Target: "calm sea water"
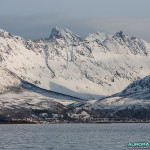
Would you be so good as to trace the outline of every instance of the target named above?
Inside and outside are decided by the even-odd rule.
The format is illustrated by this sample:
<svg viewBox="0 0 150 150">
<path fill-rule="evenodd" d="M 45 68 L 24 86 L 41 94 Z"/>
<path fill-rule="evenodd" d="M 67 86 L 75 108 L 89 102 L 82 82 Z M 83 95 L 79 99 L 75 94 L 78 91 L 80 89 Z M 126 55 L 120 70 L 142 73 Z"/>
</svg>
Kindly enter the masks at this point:
<svg viewBox="0 0 150 150">
<path fill-rule="evenodd" d="M 123 124 L 116 124 L 60 124 L 38 125 L 0 125 L 0 150 L 126 150 L 128 142 L 150 142 L 150 124 L 146 123 L 136 124 Z"/>
</svg>

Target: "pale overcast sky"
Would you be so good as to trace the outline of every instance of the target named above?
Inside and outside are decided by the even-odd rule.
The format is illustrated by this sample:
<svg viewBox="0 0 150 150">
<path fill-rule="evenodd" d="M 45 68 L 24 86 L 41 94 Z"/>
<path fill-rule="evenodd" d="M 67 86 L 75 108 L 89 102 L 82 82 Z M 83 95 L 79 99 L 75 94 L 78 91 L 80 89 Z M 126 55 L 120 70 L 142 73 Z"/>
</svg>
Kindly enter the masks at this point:
<svg viewBox="0 0 150 150">
<path fill-rule="evenodd" d="M 48 37 L 53 27 L 67 28 L 71 30 L 77 34 L 83 37 L 87 36 L 90 33 L 97 32 L 97 31 L 110 33 L 113 34 L 118 31 L 123 30 L 127 34 L 137 36 L 146 40 L 150 42 L 150 0 L 23 0 L 0 0 L 0 28 L 1 28 L 10 32 L 13 34 L 21 36 L 27 39 L 37 39 L 41 38 Z"/>
</svg>

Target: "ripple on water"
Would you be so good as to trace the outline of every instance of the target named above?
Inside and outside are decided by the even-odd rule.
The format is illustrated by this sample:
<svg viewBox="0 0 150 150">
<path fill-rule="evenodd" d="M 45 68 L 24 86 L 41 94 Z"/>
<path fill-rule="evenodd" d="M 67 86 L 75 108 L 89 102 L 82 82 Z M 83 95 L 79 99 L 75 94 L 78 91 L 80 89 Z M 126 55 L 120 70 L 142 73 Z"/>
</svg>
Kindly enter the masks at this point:
<svg viewBox="0 0 150 150">
<path fill-rule="evenodd" d="M 149 124 L 143 123 L 136 124 L 128 123 L 124 124 L 120 123 L 121 124 L 61 124 L 39 125 L 0 125 L 0 150 L 93 150 L 91 149 L 98 150 L 106 150 L 110 149 L 113 150 L 127 149 L 127 144 L 130 142 L 149 142 L 150 136 L 149 134 L 150 128 Z"/>
</svg>

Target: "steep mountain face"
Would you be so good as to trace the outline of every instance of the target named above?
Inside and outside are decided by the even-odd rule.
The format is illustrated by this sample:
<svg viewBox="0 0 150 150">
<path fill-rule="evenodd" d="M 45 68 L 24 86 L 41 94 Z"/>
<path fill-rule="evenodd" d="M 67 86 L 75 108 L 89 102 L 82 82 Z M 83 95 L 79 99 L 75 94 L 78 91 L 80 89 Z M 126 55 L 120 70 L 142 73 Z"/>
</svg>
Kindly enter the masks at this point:
<svg viewBox="0 0 150 150">
<path fill-rule="evenodd" d="M 114 35 L 108 35 L 103 33 L 99 33 L 91 35 L 84 40 L 80 37 L 67 29 L 62 29 L 55 27 L 52 31 L 48 39 L 43 39 L 34 41 L 28 40 L 27 41 L 22 38 L 17 36 L 13 36 L 9 33 L 3 30 L 0 30 L 0 57 L 1 65 L 0 69 L 2 79 L 0 84 L 2 93 L 6 93 L 10 87 L 20 87 L 21 81 L 19 80 L 23 80 L 44 89 L 53 91 L 87 100 L 92 99 L 99 99 L 99 98 L 117 93 L 124 89 L 127 85 L 136 80 L 144 77 L 150 74 L 150 67 L 149 69 L 150 61 L 149 57 L 150 51 L 150 44 L 138 38 L 125 35 L 123 32 L 119 32 Z"/>
</svg>

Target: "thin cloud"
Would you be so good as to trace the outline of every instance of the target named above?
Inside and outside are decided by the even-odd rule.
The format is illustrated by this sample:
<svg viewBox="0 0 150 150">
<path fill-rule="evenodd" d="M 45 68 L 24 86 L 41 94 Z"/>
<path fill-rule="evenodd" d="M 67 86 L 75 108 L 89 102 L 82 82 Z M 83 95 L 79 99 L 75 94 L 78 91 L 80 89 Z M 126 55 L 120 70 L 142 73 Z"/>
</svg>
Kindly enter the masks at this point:
<svg viewBox="0 0 150 150">
<path fill-rule="evenodd" d="M 137 18 L 123 17 L 115 17 L 111 16 L 99 17 L 75 17 L 67 15 L 54 14 L 48 15 L 42 14 L 44 15 L 16 16 L 0 16 L 0 28 L 2 28 L 12 33 L 13 34 L 21 36 L 25 38 L 26 39 L 37 39 L 41 38 L 48 37 L 50 33 L 52 28 L 56 26 L 63 28 L 67 28 L 71 30 L 79 35 L 83 37 L 85 37 L 90 33 L 96 32 L 98 31 L 102 31 L 113 34 L 118 31 L 122 30 L 127 34 L 139 37 L 144 39 L 148 41 L 150 41 L 150 32 L 149 28 L 150 24 L 150 19 Z"/>
</svg>

